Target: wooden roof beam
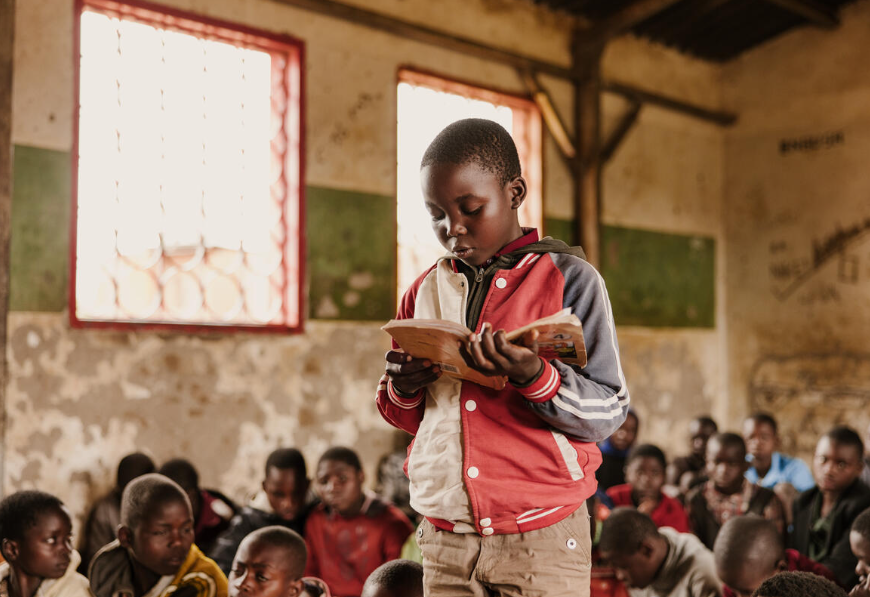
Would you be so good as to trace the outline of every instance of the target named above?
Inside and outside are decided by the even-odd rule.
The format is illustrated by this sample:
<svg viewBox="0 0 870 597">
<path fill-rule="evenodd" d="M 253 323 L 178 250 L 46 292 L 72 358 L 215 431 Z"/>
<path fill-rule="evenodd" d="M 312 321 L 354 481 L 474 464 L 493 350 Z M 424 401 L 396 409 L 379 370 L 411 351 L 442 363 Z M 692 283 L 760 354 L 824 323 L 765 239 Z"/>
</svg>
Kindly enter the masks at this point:
<svg viewBox="0 0 870 597">
<path fill-rule="evenodd" d="M 607 41 L 630 30 L 634 27 L 682 0 L 639 0 L 614 14 L 591 24 L 585 29 L 589 36 L 596 42 Z"/>
<path fill-rule="evenodd" d="M 804 18 L 816 26 L 827 29 L 834 29 L 838 27 L 840 23 L 839 18 L 836 11 L 830 7 L 813 0 L 765 0 L 768 2 Z"/>
</svg>

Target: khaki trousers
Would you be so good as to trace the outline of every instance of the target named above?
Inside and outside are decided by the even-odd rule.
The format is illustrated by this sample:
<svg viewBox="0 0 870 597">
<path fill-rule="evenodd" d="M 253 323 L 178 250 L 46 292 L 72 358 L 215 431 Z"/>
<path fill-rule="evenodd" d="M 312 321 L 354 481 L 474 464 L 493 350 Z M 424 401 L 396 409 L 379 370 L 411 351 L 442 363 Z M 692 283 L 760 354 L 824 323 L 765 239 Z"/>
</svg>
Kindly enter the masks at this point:
<svg viewBox="0 0 870 597">
<path fill-rule="evenodd" d="M 589 517 L 585 503 L 567 518 L 546 528 L 519 534 L 483 536 L 439 531 L 426 519 L 418 526 L 417 539 L 423 555 L 425 597 L 589 597 L 591 577 L 591 542 Z"/>
</svg>

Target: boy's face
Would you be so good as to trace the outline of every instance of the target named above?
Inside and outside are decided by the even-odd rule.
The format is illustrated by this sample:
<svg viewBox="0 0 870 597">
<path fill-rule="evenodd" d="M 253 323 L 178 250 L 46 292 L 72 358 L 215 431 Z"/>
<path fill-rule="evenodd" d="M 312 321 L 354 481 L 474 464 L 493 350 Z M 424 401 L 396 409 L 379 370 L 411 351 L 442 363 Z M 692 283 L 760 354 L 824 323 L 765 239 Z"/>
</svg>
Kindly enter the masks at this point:
<svg viewBox="0 0 870 597">
<path fill-rule="evenodd" d="M 851 531 L 849 537 L 851 550 L 858 561 L 855 571 L 860 578 L 859 585 L 870 590 L 870 542 L 860 533 L 855 531 Z"/>
<path fill-rule="evenodd" d="M 813 464 L 813 469 L 816 482 L 822 492 L 839 493 L 845 490 L 860 476 L 863 466 L 862 456 L 856 447 L 835 442 L 824 436 L 818 441 Z"/>
<path fill-rule="evenodd" d="M 474 163 L 460 164 L 434 164 L 421 169 L 421 182 L 426 207 L 432 218 L 432 227 L 440 243 L 468 265 L 479 267 L 503 247 L 523 235 L 516 212 L 526 196 L 526 183 L 520 176 L 504 185 L 494 173 L 486 171 Z"/>
<path fill-rule="evenodd" d="M 355 513 L 362 500 L 362 487 L 364 480 L 364 473 L 343 462 L 331 460 L 324 460 L 319 463 L 315 482 L 317 491 L 324 503 L 342 514 Z"/>
<path fill-rule="evenodd" d="M 293 469 L 281 469 L 274 467 L 270 467 L 262 486 L 272 509 L 281 519 L 291 521 L 298 517 L 304 505 L 308 487 L 308 478 L 299 478 L 303 476 Z"/>
<path fill-rule="evenodd" d="M 621 426 L 614 432 L 610 438 L 610 444 L 615 448 L 619 450 L 627 450 L 633 445 L 636 439 L 638 430 L 638 419 L 629 413 Z"/>
<path fill-rule="evenodd" d="M 632 459 L 626 468 L 626 479 L 641 500 L 650 499 L 658 500 L 663 486 L 665 482 L 665 470 L 660 461 L 654 457 L 644 456 L 640 456 Z"/>
<path fill-rule="evenodd" d="M 71 531 L 71 519 L 68 512 L 65 508 L 48 510 L 38 517 L 36 524 L 26 530 L 21 541 L 10 541 L 6 549 L 7 555 L 13 565 L 31 577 L 56 579 L 62 577 L 69 566 L 72 548 Z"/>
<path fill-rule="evenodd" d="M 288 561 L 288 550 L 260 541 L 246 539 L 239 545 L 228 580 L 229 588 L 229 597 L 295 597 L 301 593 L 304 584 L 299 578 L 295 578 L 291 571 L 293 563 Z"/>
<path fill-rule="evenodd" d="M 629 587 L 636 588 L 644 588 L 651 584 L 658 570 L 658 566 L 653 557 L 654 550 L 645 539 L 638 550 L 632 554 L 602 552 L 602 557 L 614 568 L 617 578 Z"/>
<path fill-rule="evenodd" d="M 706 468 L 708 476 L 713 482 L 716 489 L 724 493 L 733 493 L 739 490 L 742 486 L 744 474 L 748 467 L 743 450 L 734 445 L 724 446 L 715 438 L 708 442 L 707 449 Z"/>
<path fill-rule="evenodd" d="M 130 550 L 137 561 L 144 567 L 161 576 L 174 575 L 185 561 L 194 541 L 194 520 L 188 503 L 179 499 L 157 504 L 141 521 L 136 529 L 121 527 L 117 536 L 122 545 Z"/>
<path fill-rule="evenodd" d="M 768 423 L 756 421 L 752 419 L 748 419 L 744 422 L 743 431 L 743 437 L 747 447 L 747 452 L 755 458 L 766 462 L 770 460 L 777 447 L 778 442 L 778 438 L 776 433 Z"/>
<path fill-rule="evenodd" d="M 712 426 L 693 419 L 689 426 L 690 443 L 692 454 L 704 458 L 706 454 L 706 449 L 709 438 L 717 432 Z"/>
</svg>

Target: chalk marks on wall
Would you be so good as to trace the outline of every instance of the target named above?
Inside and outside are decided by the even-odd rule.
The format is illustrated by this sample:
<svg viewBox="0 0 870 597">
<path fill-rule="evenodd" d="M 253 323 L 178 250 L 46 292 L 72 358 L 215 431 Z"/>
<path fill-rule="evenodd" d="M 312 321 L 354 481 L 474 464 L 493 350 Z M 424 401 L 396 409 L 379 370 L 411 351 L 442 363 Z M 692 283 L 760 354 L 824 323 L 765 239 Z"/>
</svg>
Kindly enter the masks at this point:
<svg viewBox="0 0 870 597">
<path fill-rule="evenodd" d="M 794 153 L 801 153 L 812 152 L 824 149 L 830 149 L 845 144 L 845 133 L 841 130 L 824 133 L 817 135 L 809 135 L 793 138 L 789 138 L 781 139 L 779 143 L 779 150 L 781 155 L 784 156 Z"/>
</svg>

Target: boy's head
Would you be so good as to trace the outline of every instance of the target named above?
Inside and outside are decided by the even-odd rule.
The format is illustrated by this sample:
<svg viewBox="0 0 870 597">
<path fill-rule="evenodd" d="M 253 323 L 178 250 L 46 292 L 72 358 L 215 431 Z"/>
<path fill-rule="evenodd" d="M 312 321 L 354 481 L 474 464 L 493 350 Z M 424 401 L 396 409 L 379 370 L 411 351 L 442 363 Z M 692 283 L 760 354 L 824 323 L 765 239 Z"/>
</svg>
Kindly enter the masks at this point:
<svg viewBox="0 0 870 597">
<path fill-rule="evenodd" d="M 611 446 L 618 450 L 628 450 L 633 446 L 637 438 L 639 424 L 639 420 L 637 414 L 633 410 L 629 410 L 624 421 L 620 427 L 613 433 L 609 439 Z"/>
<path fill-rule="evenodd" d="M 34 578 L 46 578 L 55 579 L 63 576 L 70 564 L 72 548 L 70 515 L 63 503 L 55 496 L 39 491 L 20 491 L 9 496 L 0 503 L 0 549 L 5 560 L 15 569 Z"/>
<path fill-rule="evenodd" d="M 822 492 L 837 494 L 841 493 L 849 487 L 860 475 L 863 469 L 863 443 L 858 434 L 852 429 L 846 426 L 836 426 L 820 438 L 816 448 L 813 464 L 813 471 L 817 485 Z"/>
<path fill-rule="evenodd" d="M 689 425 L 689 429 L 690 445 L 692 454 L 701 458 L 706 458 L 706 449 L 709 438 L 718 432 L 718 427 L 715 421 L 709 416 L 701 416 L 692 420 Z"/>
<path fill-rule="evenodd" d="M 651 584 L 668 552 L 667 542 L 660 534 L 655 524 L 649 517 L 632 508 L 615 508 L 608 518 L 603 522 L 599 549 L 602 557 L 614 567 L 617 577 L 631 587 L 643 588 Z"/>
<path fill-rule="evenodd" d="M 361 597 L 423 597 L 424 593 L 423 586 L 423 568 L 421 564 L 408 560 L 398 559 L 384 564 L 371 573 L 363 586 Z"/>
<path fill-rule="evenodd" d="M 743 436 L 748 452 L 753 458 L 766 462 L 770 460 L 779 443 L 777 422 L 771 414 L 764 412 L 756 412 L 746 419 L 743 424 Z"/>
<path fill-rule="evenodd" d="M 709 477 L 718 491 L 728 494 L 733 494 L 743 486 L 744 474 L 749 466 L 746 460 L 746 448 L 743 438 L 734 433 L 726 432 L 717 434 L 711 437 L 707 444 L 706 470 Z"/>
<path fill-rule="evenodd" d="M 121 491 L 134 479 L 146 474 L 154 473 L 156 469 L 154 462 L 148 455 L 140 452 L 134 452 L 122 458 L 118 465 L 116 480 L 116 488 Z"/>
<path fill-rule="evenodd" d="M 860 578 L 862 583 L 866 588 L 870 574 L 870 508 L 860 514 L 855 520 L 852 525 L 849 538 L 851 550 L 857 559 L 856 573 Z"/>
<path fill-rule="evenodd" d="M 363 485 L 365 478 L 358 455 L 351 449 L 344 447 L 333 447 L 326 451 L 319 460 L 315 480 L 315 486 L 318 493 L 325 504 L 342 515 L 353 515 L 357 513 L 363 501 Z"/>
<path fill-rule="evenodd" d="M 303 591 L 302 577 L 306 566 L 307 552 L 305 542 L 299 534 L 287 528 L 279 526 L 270 526 L 258 530 L 246 536 L 239 546 L 234 559 L 228 581 L 230 597 L 295 597 Z"/>
<path fill-rule="evenodd" d="M 716 538 L 713 550 L 718 576 L 726 585 L 740 597 L 749 597 L 766 580 L 772 576 L 788 569 L 783 538 L 774 523 L 756 515 L 734 517 L 724 524 Z"/>
<path fill-rule="evenodd" d="M 121 520 L 118 532 L 118 540 L 143 567 L 161 576 L 174 575 L 186 559 L 194 540 L 194 521 L 191 506 L 187 495 L 179 485 L 163 475 L 153 473 L 139 477 L 128 484 L 122 495 Z"/>
<path fill-rule="evenodd" d="M 830 580 L 809 572 L 783 572 L 773 576 L 767 580 L 753 593 L 752 597 L 847 597 L 846 592 Z"/>
<path fill-rule="evenodd" d="M 465 119 L 453 123 L 440 132 L 426 150 L 421 163 L 421 182 L 426 207 L 432 217 L 432 227 L 440 243 L 462 261 L 476 267 L 482 265 L 500 249 L 523 234 L 518 219 L 518 210 L 527 195 L 527 185 L 521 174 L 521 169 L 516 147 L 508 132 L 496 122 L 483 119 Z"/>
<path fill-rule="evenodd" d="M 198 515 L 201 503 L 198 472 L 191 462 L 185 459 L 177 458 L 168 461 L 161 466 L 158 473 L 167 477 L 177 483 L 187 494 L 192 506 L 195 517 Z"/>
<path fill-rule="evenodd" d="M 665 481 L 665 476 L 667 465 L 665 456 L 662 450 L 655 445 L 643 444 L 634 448 L 629 454 L 625 468 L 626 480 L 641 499 L 658 499 Z"/>
<path fill-rule="evenodd" d="M 301 451 L 291 448 L 281 448 L 272 452 L 267 459 L 265 467 L 265 477 L 262 486 L 272 509 L 281 519 L 289 521 L 298 517 L 304 507 L 309 486 L 305 461 Z"/>
</svg>

